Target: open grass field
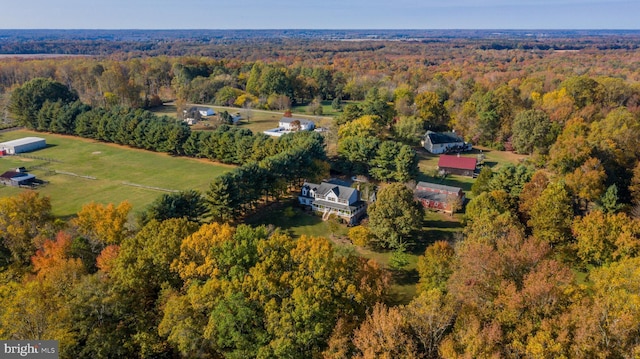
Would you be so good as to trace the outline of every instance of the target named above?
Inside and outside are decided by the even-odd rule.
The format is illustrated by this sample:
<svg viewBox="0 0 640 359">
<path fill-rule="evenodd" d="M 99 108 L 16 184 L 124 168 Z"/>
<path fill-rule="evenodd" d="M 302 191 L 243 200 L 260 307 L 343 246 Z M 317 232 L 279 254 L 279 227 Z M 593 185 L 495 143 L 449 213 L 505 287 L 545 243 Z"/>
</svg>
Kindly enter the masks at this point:
<svg viewBox="0 0 640 359">
<path fill-rule="evenodd" d="M 283 117 L 283 112 L 253 109 L 249 110 L 239 108 L 204 105 L 196 105 L 202 107 L 209 107 L 214 109 L 218 113 L 223 111 L 227 111 L 231 114 L 236 113 L 241 113 L 242 119 L 237 126 L 250 129 L 252 132 L 257 133 L 278 127 L 278 121 Z M 294 116 L 312 120 L 314 121 L 317 127 L 328 127 L 333 121 L 331 117 L 325 116 L 311 116 L 303 114 L 294 113 Z M 212 117 L 197 124 L 191 127 L 194 130 L 206 130 L 215 128 L 218 123 L 217 115 Z M 173 117 L 177 117 L 177 111 L 175 105 L 169 104 L 151 110 L 158 115 L 165 115 Z"/>
<path fill-rule="evenodd" d="M 14 156 L 7 156 L 0 158 L 0 171 L 4 172 L 16 167 L 23 166 L 38 178 L 50 182 L 36 190 L 40 193 L 51 197 L 54 214 L 63 217 L 75 214 L 83 205 L 92 201 L 100 203 L 119 203 L 127 199 L 133 206 L 133 212 L 140 211 L 160 195 L 167 192 L 159 189 L 174 190 L 182 190 L 193 189 L 205 191 L 212 179 L 234 167 L 190 158 L 177 157 L 74 137 L 40 133 L 20 130 L 0 134 L 0 142 L 28 136 L 44 137 L 49 147 L 25 155 L 42 159 Z M 0 186 L 0 196 L 4 197 L 16 194 L 23 189 Z M 96 177 L 91 179 L 78 176 Z"/>
<path fill-rule="evenodd" d="M 503 165 L 508 163 L 517 164 L 527 159 L 530 156 L 526 155 L 516 154 L 517 153 L 506 151 L 501 151 L 495 150 L 480 146 L 474 146 L 474 150 L 469 153 L 476 155 L 480 154 L 484 154 L 484 164 L 491 167 L 494 171 L 499 168 Z"/>
<path fill-rule="evenodd" d="M 331 105 L 331 101 L 322 101 L 321 103 L 323 116 L 335 116 L 340 115 L 341 111 L 334 109 Z M 308 112 L 309 105 L 300 105 L 291 107 L 292 113 L 296 115 L 301 114 L 306 114 L 310 113 Z"/>
</svg>

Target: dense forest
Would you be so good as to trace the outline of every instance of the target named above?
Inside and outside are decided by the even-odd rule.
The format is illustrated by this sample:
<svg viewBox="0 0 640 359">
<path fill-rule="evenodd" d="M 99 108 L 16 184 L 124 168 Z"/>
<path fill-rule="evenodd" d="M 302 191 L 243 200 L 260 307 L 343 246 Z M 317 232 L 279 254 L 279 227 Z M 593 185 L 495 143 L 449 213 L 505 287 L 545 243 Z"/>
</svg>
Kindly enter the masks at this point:
<svg viewBox="0 0 640 359">
<path fill-rule="evenodd" d="M 94 39 L 38 38 L 23 44 L 15 33 L 0 42 L 2 52 L 51 53 L 46 46 L 62 42 L 63 53 L 87 55 L 62 57 L 8 57 L 0 59 L 0 114 L 6 124 L 238 165 L 234 171 L 213 180 L 207 194 L 193 191 L 162 195 L 132 223 L 129 204 L 88 204 L 72 219 L 53 218 L 49 199 L 33 191 L 0 199 L 0 339 L 59 339 L 63 357 L 344 358 L 392 358 L 565 357 L 633 358 L 640 356 L 640 55 L 637 33 L 569 34 L 533 38 L 519 32 L 497 36 L 462 33 L 455 36 L 410 34 L 410 38 L 366 38 L 367 34 L 353 33 L 349 42 L 328 31 L 289 37 L 275 30 L 262 37 L 231 32 L 228 38 L 215 38 L 210 34 L 180 34 L 168 42 L 121 33 L 94 43 Z M 348 230 L 353 243 L 377 250 L 402 250 L 427 247 L 418 262 L 418 292 L 410 302 L 400 306 L 389 298 L 391 273 L 374 261 L 335 247 L 328 238 L 296 237 L 271 226 L 252 227 L 243 222 L 257 209 L 295 192 L 303 181 L 325 177 L 330 172 L 348 175 L 367 175 L 381 187 L 366 224 Z M 526 161 L 494 170 L 485 166 L 472 186 L 471 201 L 466 205 L 462 236 L 423 244 L 422 208 L 415 204 L 409 187 L 418 174 L 416 151 L 419 138 L 428 130 L 454 130 L 475 144 L 528 155 Z M 144 110 L 174 100 L 180 112 L 190 103 L 279 110 L 302 104 L 330 104 L 338 112 L 328 133 L 298 133 L 275 139 L 224 124 L 208 131 L 193 131 L 180 123 Z"/>
</svg>

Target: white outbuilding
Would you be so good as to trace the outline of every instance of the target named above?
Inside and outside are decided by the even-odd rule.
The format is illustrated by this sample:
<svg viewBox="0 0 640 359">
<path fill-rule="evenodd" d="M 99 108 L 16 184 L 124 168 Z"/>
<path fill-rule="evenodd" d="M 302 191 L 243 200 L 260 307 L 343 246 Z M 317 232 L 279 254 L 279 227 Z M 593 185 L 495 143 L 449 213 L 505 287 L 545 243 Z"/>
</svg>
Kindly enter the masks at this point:
<svg viewBox="0 0 640 359">
<path fill-rule="evenodd" d="M 287 131 L 311 131 L 315 129 L 315 124 L 313 121 L 299 118 L 284 117 L 279 120 L 279 127 Z"/>
<path fill-rule="evenodd" d="M 19 139 L 0 143 L 0 152 L 10 155 L 22 153 L 29 152 L 41 149 L 46 147 L 46 142 L 44 138 L 34 137 L 27 137 Z"/>
</svg>

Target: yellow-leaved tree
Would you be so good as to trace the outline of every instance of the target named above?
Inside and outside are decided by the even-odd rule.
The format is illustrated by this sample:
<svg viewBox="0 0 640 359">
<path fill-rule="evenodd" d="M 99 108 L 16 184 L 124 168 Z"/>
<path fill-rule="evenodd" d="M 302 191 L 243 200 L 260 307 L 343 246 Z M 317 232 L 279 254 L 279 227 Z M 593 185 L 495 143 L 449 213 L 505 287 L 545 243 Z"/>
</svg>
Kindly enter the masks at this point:
<svg viewBox="0 0 640 359">
<path fill-rule="evenodd" d="M 174 260 L 171 265 L 171 269 L 179 273 L 180 277 L 184 280 L 195 279 L 199 278 L 204 280 L 216 275 L 219 270 L 216 262 L 216 258 L 211 254 L 214 247 L 219 247 L 226 241 L 232 240 L 236 229 L 227 224 L 213 223 L 205 224 L 197 231 L 183 240 L 181 245 L 179 258 Z"/>
<path fill-rule="evenodd" d="M 92 202 L 83 206 L 75 219 L 71 223 L 76 226 L 79 233 L 84 236 L 92 242 L 101 246 L 112 244 L 120 244 L 124 238 L 129 234 L 126 225 L 129 213 L 132 207 L 128 201 L 123 201 L 117 207 L 112 204 L 105 205 Z"/>
<path fill-rule="evenodd" d="M 14 261 L 18 263 L 24 264 L 28 263 L 29 259 L 42 244 L 47 237 L 54 234 L 52 223 L 53 218 L 51 212 L 51 206 L 49 197 L 40 196 L 36 191 L 26 191 L 12 197 L 0 198 L 0 244 L 9 250 Z"/>
</svg>

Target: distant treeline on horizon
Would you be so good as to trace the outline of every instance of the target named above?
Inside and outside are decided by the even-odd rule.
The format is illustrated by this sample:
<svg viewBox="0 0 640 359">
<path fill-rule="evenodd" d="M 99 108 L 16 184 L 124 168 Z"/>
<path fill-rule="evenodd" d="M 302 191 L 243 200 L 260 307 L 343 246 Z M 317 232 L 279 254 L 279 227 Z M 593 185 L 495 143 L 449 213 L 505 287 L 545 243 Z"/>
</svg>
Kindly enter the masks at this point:
<svg viewBox="0 0 640 359">
<path fill-rule="evenodd" d="M 180 48 L 196 45 L 220 45 L 242 42 L 351 41 L 403 41 L 426 42 L 449 42 L 464 43 L 468 41 L 482 49 L 534 49 L 545 50 L 552 49 L 573 50 L 594 47 L 601 49 L 637 48 L 640 44 L 640 30 L 569 30 L 519 29 L 453 29 L 449 30 L 423 29 L 284 29 L 253 30 L 249 29 L 227 30 L 196 29 L 192 30 L 153 30 L 131 29 L 113 30 L 97 29 L 0 29 L 0 54 L 58 54 L 103 55 L 119 52 L 143 52 L 148 55 L 174 55 L 166 44 L 182 45 Z"/>
</svg>

